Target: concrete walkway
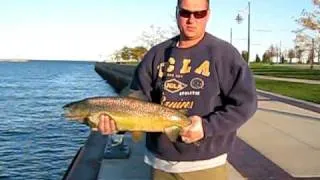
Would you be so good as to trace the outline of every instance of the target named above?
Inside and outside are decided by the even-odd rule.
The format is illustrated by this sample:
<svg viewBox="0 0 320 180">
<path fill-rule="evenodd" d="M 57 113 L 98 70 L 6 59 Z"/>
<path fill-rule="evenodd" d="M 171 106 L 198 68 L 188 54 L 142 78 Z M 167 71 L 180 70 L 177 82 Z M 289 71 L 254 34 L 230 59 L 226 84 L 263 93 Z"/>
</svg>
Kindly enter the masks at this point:
<svg viewBox="0 0 320 180">
<path fill-rule="evenodd" d="M 238 136 L 248 144 L 288 173 L 294 178 L 311 177 L 316 177 L 320 178 L 320 128 L 320 114 L 280 102 L 259 96 L 259 109 L 252 119 L 249 120 L 239 131 Z"/>
<path fill-rule="evenodd" d="M 131 155 L 129 159 L 104 159 L 101 164 L 100 171 L 97 179 L 100 180 L 150 180 L 150 171 L 151 171 L 150 167 L 143 162 L 144 153 L 145 149 L 144 142 L 134 143 L 129 136 L 125 136 L 125 141 L 131 145 Z M 228 163 L 229 179 L 232 180 L 241 180 L 245 179 L 232 165 Z"/>
<path fill-rule="evenodd" d="M 318 80 L 310 80 L 304 79 L 288 78 L 284 78 L 269 76 L 255 75 L 253 76 L 260 79 L 275 80 L 280 81 L 295 82 L 301 83 L 312 84 L 319 84 L 320 86 L 320 81 Z"/>
</svg>

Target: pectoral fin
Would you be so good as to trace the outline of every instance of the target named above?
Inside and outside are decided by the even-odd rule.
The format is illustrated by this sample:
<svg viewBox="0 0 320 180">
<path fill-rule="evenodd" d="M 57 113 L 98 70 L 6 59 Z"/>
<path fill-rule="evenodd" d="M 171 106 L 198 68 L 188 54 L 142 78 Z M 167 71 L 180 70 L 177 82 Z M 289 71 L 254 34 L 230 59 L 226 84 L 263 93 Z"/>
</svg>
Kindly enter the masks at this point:
<svg viewBox="0 0 320 180">
<path fill-rule="evenodd" d="M 94 122 L 94 118 L 91 114 L 90 116 L 86 117 L 83 121 L 82 123 L 90 127 L 91 128 L 97 128 L 98 126 L 98 124 Z"/>
<path fill-rule="evenodd" d="M 167 136 L 171 142 L 176 142 L 176 141 L 180 134 L 180 130 L 181 130 L 180 128 L 176 126 L 172 126 L 172 127 L 165 128 L 164 131 L 164 132 Z"/>
<path fill-rule="evenodd" d="M 134 131 L 130 134 L 132 135 L 132 140 L 135 142 L 137 142 L 141 140 L 143 136 L 144 133 L 139 131 Z"/>
</svg>

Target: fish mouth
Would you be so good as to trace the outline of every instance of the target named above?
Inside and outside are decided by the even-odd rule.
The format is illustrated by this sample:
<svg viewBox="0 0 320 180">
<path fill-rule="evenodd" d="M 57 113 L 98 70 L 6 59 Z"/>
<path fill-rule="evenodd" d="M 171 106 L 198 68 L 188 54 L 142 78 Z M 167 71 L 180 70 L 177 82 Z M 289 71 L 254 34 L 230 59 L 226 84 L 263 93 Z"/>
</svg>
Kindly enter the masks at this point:
<svg viewBox="0 0 320 180">
<path fill-rule="evenodd" d="M 74 120 L 79 120 L 84 119 L 83 116 L 72 115 L 68 114 L 63 114 L 63 116 L 69 119 Z"/>
<path fill-rule="evenodd" d="M 76 114 L 71 113 L 69 109 L 65 108 L 67 109 L 64 109 L 64 113 L 61 115 L 68 119 L 73 120 L 77 120 L 82 122 L 82 120 L 83 122 L 85 118 L 84 117 L 84 116 Z"/>
</svg>

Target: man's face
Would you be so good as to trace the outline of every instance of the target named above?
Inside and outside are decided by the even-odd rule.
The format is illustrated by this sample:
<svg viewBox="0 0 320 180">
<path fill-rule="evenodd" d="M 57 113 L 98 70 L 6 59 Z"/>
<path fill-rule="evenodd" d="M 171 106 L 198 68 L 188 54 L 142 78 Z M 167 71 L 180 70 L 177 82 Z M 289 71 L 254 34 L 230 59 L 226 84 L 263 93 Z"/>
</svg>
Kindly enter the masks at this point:
<svg viewBox="0 0 320 180">
<path fill-rule="evenodd" d="M 209 10 L 207 0 L 182 0 L 182 1 L 179 8 L 178 6 L 177 13 L 177 22 L 182 36 L 187 40 L 191 40 L 199 38 L 204 34 L 208 20 L 210 11 Z"/>
</svg>

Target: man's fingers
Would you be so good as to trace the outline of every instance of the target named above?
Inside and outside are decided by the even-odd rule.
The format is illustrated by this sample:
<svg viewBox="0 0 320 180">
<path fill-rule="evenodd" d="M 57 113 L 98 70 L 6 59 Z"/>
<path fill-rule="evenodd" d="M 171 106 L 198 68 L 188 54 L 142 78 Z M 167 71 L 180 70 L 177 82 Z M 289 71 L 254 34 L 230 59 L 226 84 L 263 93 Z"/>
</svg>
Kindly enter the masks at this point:
<svg viewBox="0 0 320 180">
<path fill-rule="evenodd" d="M 98 129 L 101 133 L 105 135 L 110 134 L 118 132 L 117 131 L 116 125 L 114 120 L 113 120 L 107 115 L 102 114 L 100 117 L 99 123 L 98 125 Z"/>
<path fill-rule="evenodd" d="M 100 118 L 99 125 L 98 123 L 98 128 L 100 132 L 104 132 L 104 128 L 105 124 L 104 126 L 105 122 L 104 118 Z"/>
<path fill-rule="evenodd" d="M 182 137 L 182 141 L 188 144 L 193 143 L 193 141 L 187 137 L 182 136 L 181 139 Z"/>
<path fill-rule="evenodd" d="M 107 134 L 111 133 L 110 126 L 110 122 L 109 118 L 104 117 L 103 122 L 104 120 L 104 133 L 109 133 Z"/>
<path fill-rule="evenodd" d="M 116 129 L 115 121 L 114 120 L 110 120 L 110 127 L 112 132 L 115 133 L 117 132 L 117 127 Z"/>
</svg>

